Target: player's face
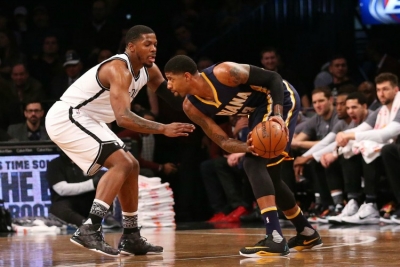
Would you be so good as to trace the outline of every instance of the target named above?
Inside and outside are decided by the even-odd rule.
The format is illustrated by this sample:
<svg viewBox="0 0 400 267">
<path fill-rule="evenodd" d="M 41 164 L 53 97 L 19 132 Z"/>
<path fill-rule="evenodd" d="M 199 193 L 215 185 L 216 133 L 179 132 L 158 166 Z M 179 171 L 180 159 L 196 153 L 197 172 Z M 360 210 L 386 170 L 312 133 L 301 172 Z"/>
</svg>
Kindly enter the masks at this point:
<svg viewBox="0 0 400 267">
<path fill-rule="evenodd" d="M 176 96 L 180 95 L 178 96 L 184 97 L 189 93 L 189 89 L 187 79 L 187 74 L 183 73 L 175 74 L 170 72 L 166 72 L 165 75 L 167 79 L 167 88 Z"/>
<path fill-rule="evenodd" d="M 274 51 L 273 53 L 272 51 L 270 52 L 266 52 L 262 55 L 261 62 L 261 63 L 265 69 L 272 71 L 275 71 L 277 68 L 278 60 L 276 55 Z"/>
<path fill-rule="evenodd" d="M 399 89 L 398 86 L 393 86 L 389 81 L 385 81 L 376 85 L 377 95 L 378 98 L 382 105 L 387 105 L 393 102 L 395 96 Z"/>
<path fill-rule="evenodd" d="M 346 101 L 346 107 L 348 116 L 357 124 L 360 124 L 364 118 L 365 110 L 366 112 L 367 107 L 364 103 L 364 105 L 359 104 L 358 100 L 356 99 L 350 99 Z"/>
<path fill-rule="evenodd" d="M 312 101 L 315 111 L 318 115 L 322 116 L 328 113 L 330 113 L 329 112 L 331 108 L 331 101 L 327 98 L 325 97 L 324 93 L 320 92 L 312 95 Z"/>
<path fill-rule="evenodd" d="M 152 67 L 153 63 L 155 62 L 157 47 L 157 41 L 156 36 L 153 32 L 149 34 L 143 34 L 142 36 L 143 38 L 139 40 L 135 43 L 136 54 L 137 58 L 143 65 L 144 66 L 148 68 Z"/>
<path fill-rule="evenodd" d="M 346 100 L 347 96 L 345 95 L 338 95 L 336 99 L 336 110 L 338 118 L 339 119 L 345 119 L 349 116 L 348 115 L 346 111 Z"/>
</svg>

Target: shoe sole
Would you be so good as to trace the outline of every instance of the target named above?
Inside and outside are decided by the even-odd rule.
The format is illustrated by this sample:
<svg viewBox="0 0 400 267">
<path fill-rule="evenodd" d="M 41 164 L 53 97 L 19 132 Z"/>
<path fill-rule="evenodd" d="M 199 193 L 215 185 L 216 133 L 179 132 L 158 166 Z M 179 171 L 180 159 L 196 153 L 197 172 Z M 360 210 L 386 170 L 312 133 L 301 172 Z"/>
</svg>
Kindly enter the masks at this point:
<svg viewBox="0 0 400 267">
<path fill-rule="evenodd" d="M 115 255 L 111 254 L 108 254 L 100 250 L 88 248 L 76 241 L 71 238 L 70 237 L 70 241 L 74 244 L 76 245 L 92 251 L 97 253 L 102 254 L 107 256 L 117 258 L 115 257 L 120 257 L 120 254 Z"/>
<path fill-rule="evenodd" d="M 343 223 L 355 225 L 374 225 L 379 224 L 380 220 L 381 219 L 378 219 L 374 220 L 368 220 L 356 222 L 346 221 L 347 220 L 342 220 Z"/>
<path fill-rule="evenodd" d="M 283 253 L 279 253 L 265 252 L 263 251 L 251 254 L 245 254 L 239 251 L 239 254 L 242 256 L 252 258 L 257 258 L 274 257 L 287 257 L 290 253 L 290 251 Z"/>
<path fill-rule="evenodd" d="M 310 246 L 299 246 L 288 249 L 291 251 L 289 252 L 300 252 L 304 250 L 314 250 L 323 246 L 323 243 L 319 244 Z"/>
<path fill-rule="evenodd" d="M 120 250 L 120 254 L 122 255 L 129 256 L 134 256 L 137 254 L 132 253 L 122 250 Z M 161 252 L 148 252 L 145 254 L 140 254 L 137 256 L 141 255 L 139 256 L 146 255 L 161 255 L 159 254 L 163 253 L 163 251 Z"/>
</svg>

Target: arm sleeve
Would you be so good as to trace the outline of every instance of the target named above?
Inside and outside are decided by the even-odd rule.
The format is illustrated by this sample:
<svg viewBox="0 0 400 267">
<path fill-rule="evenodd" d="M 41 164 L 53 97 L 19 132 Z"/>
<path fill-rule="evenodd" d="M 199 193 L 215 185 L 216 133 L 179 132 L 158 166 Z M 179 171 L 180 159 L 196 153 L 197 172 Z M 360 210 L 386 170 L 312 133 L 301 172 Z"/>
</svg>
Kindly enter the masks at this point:
<svg viewBox="0 0 400 267">
<path fill-rule="evenodd" d="M 336 134 L 332 132 L 331 132 L 320 141 L 309 149 L 308 151 L 303 154 L 303 156 L 307 156 L 312 155 L 316 152 L 324 148 L 330 144 L 335 141 Z"/>
<path fill-rule="evenodd" d="M 96 188 L 94 188 L 93 179 L 89 179 L 89 180 L 83 182 L 77 183 L 68 183 L 64 181 L 59 182 L 54 185 L 53 186 L 54 191 L 61 196 L 70 196 L 82 194 L 91 191 L 92 191 Z"/>
<path fill-rule="evenodd" d="M 265 70 L 256 66 L 250 65 L 249 75 L 248 80 L 246 84 L 249 85 L 261 86 L 266 88 L 270 90 L 270 94 L 272 98 L 274 106 L 278 104 L 283 106 L 284 90 L 282 77 L 278 73 L 271 71 Z"/>
<path fill-rule="evenodd" d="M 358 141 L 367 140 L 374 141 L 380 143 L 386 143 L 389 139 L 394 138 L 400 134 L 400 124 L 399 122 L 391 121 L 385 128 L 381 129 L 376 129 L 367 131 L 357 132 L 355 134 L 355 140 Z"/>
<path fill-rule="evenodd" d="M 183 104 L 184 98 L 183 98 L 179 96 L 175 97 L 173 93 L 167 89 L 167 82 L 165 81 L 163 81 L 157 89 L 155 93 L 160 97 L 174 109 L 178 111 L 183 111 Z"/>
<path fill-rule="evenodd" d="M 337 145 L 336 141 L 334 141 L 327 146 L 318 151 L 317 151 L 314 153 L 312 155 L 315 160 L 315 161 L 320 162 L 322 155 L 332 152 L 336 149 Z"/>
</svg>

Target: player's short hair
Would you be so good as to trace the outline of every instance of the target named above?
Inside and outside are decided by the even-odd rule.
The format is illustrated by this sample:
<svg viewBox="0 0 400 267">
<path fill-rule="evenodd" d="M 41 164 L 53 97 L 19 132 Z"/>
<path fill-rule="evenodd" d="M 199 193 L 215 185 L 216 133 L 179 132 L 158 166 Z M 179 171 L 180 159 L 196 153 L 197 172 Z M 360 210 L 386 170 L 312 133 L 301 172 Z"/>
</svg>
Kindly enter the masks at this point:
<svg viewBox="0 0 400 267">
<path fill-rule="evenodd" d="M 359 92 L 353 92 L 351 93 L 347 96 L 346 101 L 349 100 L 357 100 L 360 105 L 367 104 L 367 99 L 363 93 Z"/>
<path fill-rule="evenodd" d="M 166 63 L 164 68 L 164 72 L 179 73 L 183 73 L 188 72 L 193 75 L 197 72 L 197 66 L 193 59 L 187 56 L 183 55 L 177 55 L 172 58 Z"/>
<path fill-rule="evenodd" d="M 328 99 L 333 96 L 332 95 L 331 89 L 327 86 L 320 86 L 322 87 L 318 87 L 313 90 L 311 95 L 313 95 L 317 93 L 323 93 L 325 97 L 326 98 Z"/>
<path fill-rule="evenodd" d="M 155 32 L 149 27 L 144 25 L 136 25 L 132 27 L 131 27 L 126 34 L 125 39 L 125 41 L 126 45 L 131 42 L 131 43 L 136 41 L 141 38 L 141 35 L 146 34 L 150 34 Z"/>
<path fill-rule="evenodd" d="M 381 73 L 375 77 L 375 83 L 378 84 L 388 81 L 390 82 L 393 87 L 396 86 L 398 86 L 398 79 L 397 75 L 394 74 L 389 72 L 384 72 L 386 73 Z"/>
</svg>

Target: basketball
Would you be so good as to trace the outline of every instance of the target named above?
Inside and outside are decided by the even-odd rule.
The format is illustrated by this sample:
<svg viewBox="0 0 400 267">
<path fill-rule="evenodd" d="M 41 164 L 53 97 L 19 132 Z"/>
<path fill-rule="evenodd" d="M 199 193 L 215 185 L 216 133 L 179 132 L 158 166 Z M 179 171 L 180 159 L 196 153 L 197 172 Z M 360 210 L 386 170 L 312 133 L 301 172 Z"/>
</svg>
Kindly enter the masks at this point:
<svg viewBox="0 0 400 267">
<path fill-rule="evenodd" d="M 285 149 L 287 145 L 287 139 L 285 131 L 282 128 L 280 124 L 274 121 L 263 121 L 256 125 L 252 131 L 252 135 L 251 136 L 253 140 L 252 143 L 254 147 L 255 152 L 261 157 L 266 158 L 274 158 L 279 156 Z"/>
</svg>

